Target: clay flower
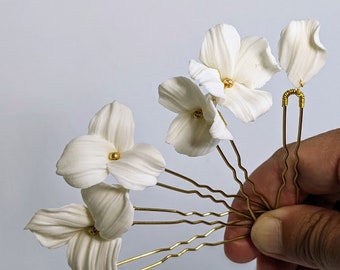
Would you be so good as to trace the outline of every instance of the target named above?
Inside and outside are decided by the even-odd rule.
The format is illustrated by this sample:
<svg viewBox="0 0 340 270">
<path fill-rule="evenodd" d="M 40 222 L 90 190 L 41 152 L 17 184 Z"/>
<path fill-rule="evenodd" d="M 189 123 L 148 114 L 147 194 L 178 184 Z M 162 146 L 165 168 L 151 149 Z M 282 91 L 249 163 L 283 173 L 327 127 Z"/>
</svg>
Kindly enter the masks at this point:
<svg viewBox="0 0 340 270">
<path fill-rule="evenodd" d="M 40 242 L 42 246 L 49 248 L 56 248 L 68 244 L 67 251 L 68 265 L 74 270 L 116 270 L 117 257 L 121 246 L 121 238 L 116 238 L 112 240 L 106 240 L 100 237 L 94 225 L 94 221 L 89 211 L 85 206 L 74 204 L 70 204 L 58 209 L 43 209 L 38 211 L 33 217 L 25 229 L 30 229 Z"/>
<path fill-rule="evenodd" d="M 195 80 L 215 97 L 219 105 L 226 107 L 232 111 L 238 118 L 245 122 L 253 121 L 268 110 L 272 104 L 272 98 L 270 93 L 265 91 L 259 90 L 274 74 L 280 70 L 266 40 L 259 37 L 248 37 L 241 40 L 239 34 L 233 26 L 225 24 L 220 24 L 210 29 L 206 34 L 201 48 L 200 57 L 201 64 L 191 59 L 189 67 L 189 72 L 191 76 Z"/>
<path fill-rule="evenodd" d="M 101 182 L 111 173 L 121 186 L 127 189 L 136 190 L 141 190 L 149 186 L 155 185 L 158 177 L 165 167 L 165 162 L 160 152 L 152 146 L 147 144 L 134 144 L 134 123 L 131 110 L 127 107 L 115 101 L 103 107 L 93 118 L 90 122 L 88 130 L 88 135 L 81 136 L 74 139 L 67 145 L 62 155 L 57 164 L 57 174 L 62 175 L 66 181 L 72 186 L 80 188 L 87 188 Z"/>
<path fill-rule="evenodd" d="M 176 151 L 189 156 L 195 156 L 204 155 L 210 152 L 218 143 L 221 139 L 232 139 L 232 136 L 226 127 L 226 125 L 215 107 L 210 95 L 204 96 L 198 87 L 190 79 L 183 77 L 176 77 L 163 82 L 159 87 L 159 102 L 168 109 L 178 114 L 171 124 L 168 131 L 166 142 L 174 145 Z"/>
<path fill-rule="evenodd" d="M 324 65 L 326 61 L 326 50 L 320 41 L 319 36 L 319 22 L 315 20 L 305 20 L 301 21 L 293 21 L 289 23 L 287 27 L 282 30 L 279 45 L 279 61 L 281 66 L 286 72 L 289 80 L 295 87 L 299 87 L 310 80 L 313 76 L 317 74 Z"/>
</svg>

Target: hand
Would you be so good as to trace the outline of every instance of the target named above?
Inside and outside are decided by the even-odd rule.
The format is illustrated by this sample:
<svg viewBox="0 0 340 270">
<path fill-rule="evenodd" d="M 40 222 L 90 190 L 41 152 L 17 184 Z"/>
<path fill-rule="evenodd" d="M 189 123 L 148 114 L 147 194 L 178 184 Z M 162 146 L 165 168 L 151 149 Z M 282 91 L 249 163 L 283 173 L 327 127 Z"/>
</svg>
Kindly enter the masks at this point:
<svg viewBox="0 0 340 270">
<path fill-rule="evenodd" d="M 231 239 L 236 236 L 244 234 L 250 234 L 251 238 L 235 241 L 225 245 L 225 254 L 234 262 L 247 262 L 257 257 L 257 270 L 332 269 L 340 269 L 340 214 L 339 210 L 340 198 L 340 128 L 311 138 L 301 142 L 299 153 L 299 163 L 298 168 L 299 172 L 298 183 L 300 187 L 300 204 L 296 204 L 296 190 L 291 180 L 294 174 L 294 170 L 289 170 L 287 174 L 287 184 L 281 193 L 280 208 L 266 212 L 258 217 L 251 229 L 232 227 L 226 230 L 225 239 Z M 281 184 L 281 175 L 284 168 L 283 160 L 284 150 L 280 149 L 270 158 L 255 170 L 249 178 L 256 184 L 256 190 L 264 195 L 272 206 L 275 206 L 276 193 Z M 260 202 L 259 198 L 252 193 L 250 183 L 246 182 L 243 187 L 251 199 Z M 245 202 L 235 198 L 232 207 L 242 210 L 246 208 Z M 294 144 L 288 146 L 290 154 L 288 160 L 289 167 L 293 167 L 294 159 L 293 154 Z M 237 215 L 231 214 L 228 221 L 235 219 Z"/>
</svg>

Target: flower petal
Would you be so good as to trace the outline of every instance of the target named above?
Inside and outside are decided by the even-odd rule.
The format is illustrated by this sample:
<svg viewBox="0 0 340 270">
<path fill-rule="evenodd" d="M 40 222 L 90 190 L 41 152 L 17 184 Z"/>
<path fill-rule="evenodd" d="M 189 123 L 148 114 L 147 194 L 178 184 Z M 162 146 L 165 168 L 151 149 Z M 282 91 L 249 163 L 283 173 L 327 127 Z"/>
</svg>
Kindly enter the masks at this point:
<svg viewBox="0 0 340 270">
<path fill-rule="evenodd" d="M 155 185 L 157 181 L 157 177 L 164 171 L 165 163 L 164 159 L 161 154 L 157 149 L 150 145 L 144 144 L 137 144 L 127 152 L 121 153 L 121 159 L 109 162 L 108 167 L 110 172 L 123 187 L 127 189 L 134 190 L 141 190 L 147 187 Z"/>
<path fill-rule="evenodd" d="M 198 82 L 200 86 L 202 86 L 209 91 L 210 94 L 217 97 L 224 97 L 224 84 L 223 84 L 219 74 L 218 70 L 211 68 L 209 68 L 206 66 L 193 60 L 191 60 L 189 66 L 189 72 L 191 77 Z"/>
<path fill-rule="evenodd" d="M 263 114 L 269 110 L 272 104 L 272 98 L 271 93 L 265 91 L 257 90 L 250 89 L 241 84 L 235 83 L 233 87 L 227 90 L 225 95 L 225 99 L 218 99 L 217 102 L 221 105 L 226 107 L 232 111 L 234 115 L 243 121 L 246 122 L 254 121 L 255 119 Z"/>
<path fill-rule="evenodd" d="M 253 89 L 262 87 L 274 74 L 280 70 L 280 68 L 276 62 L 275 58 L 272 54 L 268 43 L 265 39 L 257 37 L 249 37 L 241 40 L 241 46 L 237 60 L 235 73 L 233 79 L 235 81 L 243 84 L 247 87 Z"/>
<path fill-rule="evenodd" d="M 283 69 L 285 69 L 289 80 L 296 87 L 300 87 L 300 79 L 304 83 L 308 82 L 313 76 L 317 74 L 324 65 L 326 61 L 326 50 L 320 41 L 319 36 L 319 22 L 315 20 L 308 20 L 304 21 L 291 21 L 286 28 L 282 30 L 279 45 L 279 62 Z"/>
<path fill-rule="evenodd" d="M 211 124 L 207 123 L 204 119 L 194 119 L 191 113 L 184 113 L 178 115 L 173 121 L 170 126 L 168 131 L 167 140 L 166 138 L 167 143 L 174 145 L 175 150 L 179 153 L 184 154 L 190 156 L 199 156 L 204 155 L 208 153 L 218 144 L 219 140 L 212 137 L 209 131 Z"/>
<path fill-rule="evenodd" d="M 119 237 L 129 229 L 133 222 L 134 213 L 134 209 L 129 199 L 128 191 L 120 186 L 114 186 L 104 183 L 99 184 L 81 191 L 84 200 L 90 211 L 95 222 L 95 227 L 99 232 L 100 236 L 105 239 L 114 239 Z"/>
<path fill-rule="evenodd" d="M 95 115 L 90 122 L 89 127 L 89 134 L 101 136 L 113 144 L 119 152 L 126 151 L 132 147 L 134 143 L 134 132 L 135 126 L 132 113 L 130 109 L 126 106 L 115 101 L 105 106 L 98 112 Z"/>
<path fill-rule="evenodd" d="M 199 108 L 201 103 L 204 102 L 204 96 L 201 92 L 199 88 L 189 79 L 184 77 L 176 77 L 168 80 L 159 85 L 159 103 L 168 109 L 174 112 L 178 113 L 187 111 L 191 111 Z"/>
<path fill-rule="evenodd" d="M 108 155 L 111 151 L 115 151 L 114 146 L 103 138 L 97 136 L 86 135 L 75 138 L 67 145 L 61 157 L 57 163 L 57 174 L 63 176 L 67 183 L 74 187 L 81 188 L 86 188 L 101 182 L 107 177 L 108 173 L 107 169 Z"/>
<path fill-rule="evenodd" d="M 67 251 L 68 263 L 72 270 L 117 270 L 117 264 L 118 254 L 120 250 L 121 244 L 121 238 L 114 239 L 109 241 L 103 240 L 98 236 L 92 236 L 85 231 L 84 231 L 77 234 L 70 240 Z"/>
<path fill-rule="evenodd" d="M 92 226 L 94 222 L 87 208 L 81 205 L 74 204 L 70 204 L 60 208 L 50 209 L 42 209 L 37 212 L 32 218 L 25 228 L 31 231 L 37 238 L 41 244 L 45 247 L 52 248 L 56 248 L 63 245 L 67 244 L 70 239 L 76 234 L 80 231 L 87 227 Z"/>
<path fill-rule="evenodd" d="M 234 27 L 230 25 L 224 24 L 219 24 L 208 31 L 205 36 L 202 46 L 200 54 L 200 61 L 208 67 L 215 69 L 219 71 L 221 79 L 228 78 L 233 78 L 235 63 L 236 59 L 240 46 L 240 37 L 238 33 Z"/>
</svg>

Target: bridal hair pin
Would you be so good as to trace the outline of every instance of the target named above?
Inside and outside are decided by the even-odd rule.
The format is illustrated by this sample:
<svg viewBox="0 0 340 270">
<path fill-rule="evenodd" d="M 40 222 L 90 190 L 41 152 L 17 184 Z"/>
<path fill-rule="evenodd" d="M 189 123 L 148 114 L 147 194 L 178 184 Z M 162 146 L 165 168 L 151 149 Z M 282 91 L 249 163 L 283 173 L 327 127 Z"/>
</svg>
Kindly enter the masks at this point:
<svg viewBox="0 0 340 270">
<path fill-rule="evenodd" d="M 250 237 L 248 232 L 229 239 L 210 242 L 209 237 L 221 229 L 237 227 L 244 228 L 249 232 L 255 220 L 264 212 L 280 207 L 282 192 L 288 183 L 293 184 L 296 191 L 296 203 L 300 203 L 298 176 L 299 152 L 305 96 L 301 89 L 325 64 L 326 51 L 319 39 L 319 24 L 316 20 L 291 21 L 282 31 L 279 43 L 279 65 L 275 59 L 265 38 L 255 37 L 241 38 L 233 26 L 225 24 L 216 25 L 205 34 L 198 61 L 191 60 L 189 66 L 190 79 L 182 76 L 168 79 L 159 85 L 159 103 L 177 115 L 170 125 L 165 142 L 172 144 L 178 153 L 190 156 L 203 156 L 215 150 L 233 176 L 234 181 L 239 187 L 238 194 L 228 194 L 166 167 L 164 158 L 158 149 L 148 144 L 134 142 L 135 127 L 132 112 L 128 107 L 116 101 L 106 105 L 94 115 L 89 124 L 88 134 L 74 138 L 68 143 L 57 164 L 57 174 L 62 176 L 69 185 L 80 189 L 85 205 L 71 204 L 58 208 L 39 210 L 26 226 L 44 247 L 53 248 L 67 245 L 67 257 L 70 268 L 74 270 L 111 270 L 157 254 L 163 256 L 147 266 L 138 265 L 138 269 L 147 270 L 158 266 L 169 260 L 206 247 L 222 245 Z M 295 88 L 287 90 L 282 97 L 283 116 L 282 137 L 284 151 L 282 181 L 277 191 L 275 202 L 271 201 L 260 192 L 243 164 L 240 153 L 221 110 L 226 107 L 239 119 L 244 122 L 254 121 L 272 107 L 272 98 L 270 93 L 260 89 L 282 68 Z M 192 236 L 120 261 L 118 256 L 124 235 L 133 226 L 158 226 L 179 224 L 196 225 L 203 224 L 210 228 Z M 159 207 L 146 207 L 133 205 L 129 195 L 130 191 L 141 191 L 151 188 L 156 192 L 160 189 L 208 201 L 216 207 L 209 211 L 175 209 Z M 288 158 L 290 154 L 287 143 L 287 113 L 288 101 L 291 96 L 297 96 L 300 111 L 292 169 Z M 156 179 L 162 174 L 181 181 L 181 185 L 169 184 L 175 181 L 160 182 Z M 221 141 L 227 141 L 233 157 L 233 162 L 221 147 Z M 240 209 L 233 206 L 232 200 L 243 201 L 245 208 Z M 116 181 L 115 185 L 104 182 L 110 174 Z M 153 212 L 152 218 L 135 218 L 142 215 Z M 175 219 L 164 219 L 163 214 L 169 215 Z M 293 178 L 287 176 L 293 169 Z M 244 183 L 251 189 L 245 190 Z"/>
</svg>

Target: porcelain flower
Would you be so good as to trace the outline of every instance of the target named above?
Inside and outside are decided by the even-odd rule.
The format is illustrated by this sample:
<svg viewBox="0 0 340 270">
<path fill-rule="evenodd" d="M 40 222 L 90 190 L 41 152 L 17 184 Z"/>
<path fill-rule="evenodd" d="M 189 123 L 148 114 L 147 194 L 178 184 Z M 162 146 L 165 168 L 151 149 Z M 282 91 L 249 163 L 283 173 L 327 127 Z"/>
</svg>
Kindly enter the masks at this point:
<svg viewBox="0 0 340 270">
<path fill-rule="evenodd" d="M 191 156 L 197 156 L 206 154 L 212 150 L 218 143 L 221 139 L 232 139 L 232 137 L 209 95 L 204 96 L 198 87 L 190 79 L 183 77 L 176 77 L 163 82 L 159 87 L 159 102 L 168 109 L 178 114 L 171 124 L 169 128 L 166 140 L 168 144 L 173 144 L 177 152 Z"/>
<path fill-rule="evenodd" d="M 68 244 L 67 251 L 68 265 L 74 270 L 116 270 L 117 257 L 121 246 L 121 238 L 117 238 L 110 240 L 106 240 L 102 238 L 94 226 L 94 221 L 88 209 L 82 205 L 70 204 L 58 209 L 43 209 L 38 211 L 33 217 L 25 229 L 31 230 L 43 246 L 49 248 L 55 248 Z"/>
<path fill-rule="evenodd" d="M 282 30 L 279 45 L 279 60 L 281 67 L 286 71 L 289 81 L 296 87 L 300 87 L 302 81 L 302 84 L 308 82 L 324 65 L 326 61 L 326 50 L 320 41 L 319 34 L 319 22 L 315 20 L 305 20 L 301 21 L 291 21 L 286 28 Z"/>
<path fill-rule="evenodd" d="M 189 67 L 189 72 L 192 78 L 198 81 L 199 84 L 207 89 L 216 99 L 218 104 L 229 109 L 240 119 L 245 122 L 253 121 L 268 110 L 272 104 L 272 98 L 270 93 L 259 89 L 277 72 L 280 70 L 266 40 L 259 37 L 248 37 L 241 40 L 239 34 L 233 26 L 225 24 L 220 24 L 210 29 L 206 34 L 201 48 L 200 57 L 201 64 L 191 59 Z"/>
<path fill-rule="evenodd" d="M 93 118 L 90 122 L 88 130 L 88 135 L 83 135 L 72 140 L 66 147 L 62 155 L 57 164 L 57 174 L 62 175 L 67 182 L 72 186 L 80 188 L 88 188 L 103 181 L 107 177 L 109 173 L 113 175 L 120 185 L 127 189 L 136 190 L 141 190 L 149 186 L 155 185 L 158 177 L 165 167 L 165 162 L 160 152 L 152 146 L 147 144 L 134 144 L 134 122 L 131 110 L 127 107 L 117 102 L 113 102 L 103 107 Z"/>
</svg>

